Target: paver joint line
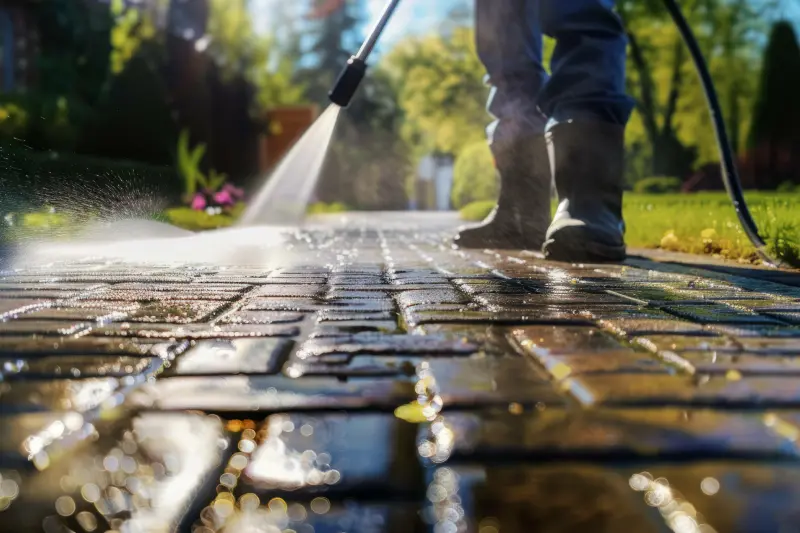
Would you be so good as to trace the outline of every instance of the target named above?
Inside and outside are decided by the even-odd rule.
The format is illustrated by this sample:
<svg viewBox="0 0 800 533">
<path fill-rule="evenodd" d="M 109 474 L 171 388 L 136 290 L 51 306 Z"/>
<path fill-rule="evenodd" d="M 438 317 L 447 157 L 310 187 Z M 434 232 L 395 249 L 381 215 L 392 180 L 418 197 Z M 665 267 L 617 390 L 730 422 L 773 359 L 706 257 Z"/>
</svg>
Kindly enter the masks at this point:
<svg viewBox="0 0 800 533">
<path fill-rule="evenodd" d="M 662 478 L 678 488 L 668 496 L 717 531 L 748 531 L 703 498 L 734 502 L 778 531 L 797 511 L 795 504 L 778 509 L 753 479 L 763 479 L 788 502 L 800 502 L 800 308 L 796 287 L 687 266 L 635 259 L 623 265 L 563 265 L 523 252 L 458 250 L 449 245 L 450 230 L 419 216 L 419 228 L 381 227 L 380 216 L 363 216 L 347 228 L 332 225 L 289 233 L 286 258 L 271 266 L 131 265 L 100 260 L 0 272 L 0 521 L 21 530 L 98 529 L 232 531 L 254 516 L 280 531 L 311 526 L 324 533 L 349 523 L 357 531 L 416 531 L 420 518 L 432 526 L 450 518 L 457 503 L 487 532 L 516 531 L 510 513 L 523 512 L 542 521 L 549 501 L 596 502 L 586 510 L 595 519 L 633 531 L 659 531 L 648 508 L 665 506 Z M 171 480 L 180 480 L 180 492 L 162 501 L 152 500 Z M 409 502 L 427 500 L 423 512 Z"/>
</svg>

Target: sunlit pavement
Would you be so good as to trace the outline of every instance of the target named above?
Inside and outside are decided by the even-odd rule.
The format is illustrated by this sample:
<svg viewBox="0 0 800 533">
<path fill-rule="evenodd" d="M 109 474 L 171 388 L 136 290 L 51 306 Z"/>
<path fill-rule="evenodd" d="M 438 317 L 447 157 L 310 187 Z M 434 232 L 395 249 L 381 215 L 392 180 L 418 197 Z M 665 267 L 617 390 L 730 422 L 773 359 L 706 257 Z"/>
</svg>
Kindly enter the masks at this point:
<svg viewBox="0 0 800 533">
<path fill-rule="evenodd" d="M 436 533 L 618 532 L 797 531 L 800 515 L 800 293 L 796 275 L 763 271 L 634 258 L 624 265 L 562 265 L 519 251 L 455 251 L 447 242 L 458 222 L 454 215 L 399 214 L 325 216 L 288 235 L 278 263 L 230 266 L 112 262 L 90 259 L 6 272 L 0 282 L 0 369 L 0 531 L 240 532 L 352 533 L 432 531 Z"/>
</svg>

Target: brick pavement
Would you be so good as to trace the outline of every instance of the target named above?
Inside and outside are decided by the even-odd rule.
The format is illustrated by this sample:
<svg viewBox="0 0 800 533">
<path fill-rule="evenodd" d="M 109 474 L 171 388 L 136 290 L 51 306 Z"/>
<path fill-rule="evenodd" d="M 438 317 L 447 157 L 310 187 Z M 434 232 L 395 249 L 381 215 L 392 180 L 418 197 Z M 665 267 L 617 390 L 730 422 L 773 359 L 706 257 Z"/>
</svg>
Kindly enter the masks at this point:
<svg viewBox="0 0 800 533">
<path fill-rule="evenodd" d="M 125 264 L 95 260 L 4 272 L 0 287 L 0 531 L 239 532 L 290 533 L 609 531 L 654 532 L 800 532 L 800 287 L 688 265 L 632 259 L 625 265 L 560 265 L 524 253 L 454 250 L 447 244 L 448 220 L 391 219 L 364 216 L 292 234 L 283 264 L 269 269 L 247 266 Z"/>
</svg>

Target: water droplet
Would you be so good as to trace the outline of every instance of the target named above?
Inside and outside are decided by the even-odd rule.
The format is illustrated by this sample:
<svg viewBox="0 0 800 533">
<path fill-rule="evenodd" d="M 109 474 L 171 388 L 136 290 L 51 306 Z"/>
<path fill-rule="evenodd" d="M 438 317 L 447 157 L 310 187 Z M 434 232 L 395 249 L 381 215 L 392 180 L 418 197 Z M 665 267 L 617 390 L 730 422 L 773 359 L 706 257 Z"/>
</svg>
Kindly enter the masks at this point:
<svg viewBox="0 0 800 533">
<path fill-rule="evenodd" d="M 247 467 L 248 461 L 247 456 L 241 453 L 236 453 L 238 454 L 233 455 L 229 461 L 229 465 L 237 470 L 242 470 Z"/>
<path fill-rule="evenodd" d="M 705 477 L 701 482 L 700 486 L 703 493 L 709 496 L 715 495 L 719 492 L 720 488 L 720 483 L 716 478 L 710 477 Z"/>
<path fill-rule="evenodd" d="M 286 501 L 281 498 L 272 498 L 268 504 L 268 508 L 273 512 L 280 514 L 286 514 L 288 507 Z"/>
<path fill-rule="evenodd" d="M 322 515 L 326 514 L 330 510 L 331 506 L 330 502 L 327 498 L 323 497 L 317 497 L 312 500 L 310 504 L 310 508 L 315 514 Z"/>
<path fill-rule="evenodd" d="M 427 496 L 430 502 L 435 503 L 439 503 L 445 500 L 448 496 L 448 492 L 446 488 L 442 485 L 437 483 L 432 483 L 428 488 L 427 492 Z"/>
<path fill-rule="evenodd" d="M 230 488 L 234 488 L 237 483 L 237 479 L 235 475 L 231 473 L 225 473 L 221 475 L 219 480 L 221 485 Z"/>
<path fill-rule="evenodd" d="M 260 501 L 259 497 L 255 494 L 251 493 L 247 493 L 240 497 L 239 501 L 239 505 L 240 509 L 247 511 L 255 511 L 260 505 Z"/>
<path fill-rule="evenodd" d="M 0 483 L 0 497 L 6 498 L 12 500 L 18 496 L 19 492 L 19 485 L 15 480 L 11 479 L 3 479 Z"/>
<path fill-rule="evenodd" d="M 330 470 L 324 474 L 324 480 L 325 484 L 330 485 L 334 485 L 340 481 L 341 475 L 339 471 L 335 470 Z"/>
<path fill-rule="evenodd" d="M 56 500 L 55 504 L 55 508 L 58 514 L 65 517 L 70 516 L 74 513 L 76 509 L 76 505 L 74 501 L 71 497 L 67 496 L 61 496 Z"/>
<path fill-rule="evenodd" d="M 233 514 L 234 510 L 234 505 L 230 500 L 218 498 L 212 505 L 214 511 L 217 516 L 224 519 Z"/>
<path fill-rule="evenodd" d="M 629 479 L 629 484 L 632 489 L 638 491 L 644 491 L 648 489 L 652 480 L 641 474 L 635 474 Z"/>
<path fill-rule="evenodd" d="M 76 515 L 76 519 L 81 527 L 86 531 L 90 532 L 94 531 L 97 527 L 97 520 L 95 516 L 91 513 L 87 511 L 82 511 Z"/>
<path fill-rule="evenodd" d="M 243 452 L 247 453 L 251 453 L 256 448 L 256 444 L 252 440 L 246 439 L 242 439 L 238 445 L 238 449 Z"/>
<path fill-rule="evenodd" d="M 307 512 L 304 506 L 296 503 L 289 506 L 287 513 L 290 519 L 294 522 L 304 522 L 307 517 Z"/>
<path fill-rule="evenodd" d="M 81 488 L 81 495 L 87 502 L 92 503 L 96 502 L 100 499 L 101 493 L 100 488 L 96 484 L 92 483 L 88 483 Z"/>
</svg>

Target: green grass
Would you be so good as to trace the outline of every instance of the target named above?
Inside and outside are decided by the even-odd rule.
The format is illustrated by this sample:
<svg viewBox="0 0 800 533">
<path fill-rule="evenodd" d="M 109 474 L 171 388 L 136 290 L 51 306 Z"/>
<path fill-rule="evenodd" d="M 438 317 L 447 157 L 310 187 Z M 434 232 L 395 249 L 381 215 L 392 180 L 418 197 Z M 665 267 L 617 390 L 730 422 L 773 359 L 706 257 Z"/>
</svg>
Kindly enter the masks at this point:
<svg viewBox="0 0 800 533">
<path fill-rule="evenodd" d="M 243 213 L 246 207 L 245 203 L 240 203 L 233 207 L 230 212 L 221 214 L 211 215 L 203 211 L 197 211 L 187 207 L 178 207 L 165 210 L 159 219 L 164 222 L 171 224 L 180 228 L 192 231 L 203 231 L 224 228 L 232 226 Z"/>
<path fill-rule="evenodd" d="M 329 203 L 320 202 L 308 205 L 307 214 L 311 215 L 332 214 L 346 212 L 350 209 L 345 204 L 338 202 Z"/>
<path fill-rule="evenodd" d="M 90 223 L 100 219 L 94 214 L 89 213 L 79 217 L 72 213 L 60 212 L 45 208 L 41 210 L 23 213 L 9 213 L 0 218 L 0 242 L 17 242 L 34 239 L 56 240 L 77 236 Z M 186 207 L 171 208 L 151 216 L 154 220 L 192 231 L 202 231 L 230 227 L 238 220 L 245 208 L 245 204 L 240 203 L 224 214 L 210 215 L 204 211 L 196 211 Z"/>
<path fill-rule="evenodd" d="M 689 194 L 627 194 L 624 203 L 624 211 L 627 227 L 626 239 L 630 247 L 654 248 L 698 254 L 709 254 L 743 262 L 759 262 L 756 253 L 740 226 L 735 212 L 726 194 L 712 192 Z M 771 254 L 787 260 L 796 260 L 800 255 L 800 193 L 781 193 L 751 192 L 746 194 L 748 204 Z M 461 209 L 461 216 L 466 220 L 480 220 L 486 216 L 493 206 L 492 202 L 476 202 Z"/>
<path fill-rule="evenodd" d="M 473 202 L 463 207 L 459 212 L 462 219 L 469 221 L 480 221 L 487 217 L 494 207 L 496 203 L 493 201 L 479 201 L 477 202 Z"/>
<path fill-rule="evenodd" d="M 44 207 L 42 210 L 23 213 L 6 213 L 0 221 L 0 242 L 14 242 L 35 239 L 53 239 L 68 238 L 74 235 L 79 226 L 70 214 L 58 212 Z"/>
</svg>

